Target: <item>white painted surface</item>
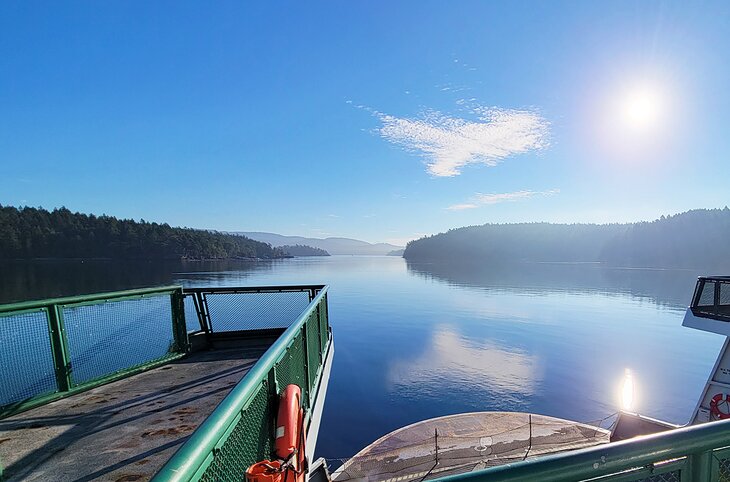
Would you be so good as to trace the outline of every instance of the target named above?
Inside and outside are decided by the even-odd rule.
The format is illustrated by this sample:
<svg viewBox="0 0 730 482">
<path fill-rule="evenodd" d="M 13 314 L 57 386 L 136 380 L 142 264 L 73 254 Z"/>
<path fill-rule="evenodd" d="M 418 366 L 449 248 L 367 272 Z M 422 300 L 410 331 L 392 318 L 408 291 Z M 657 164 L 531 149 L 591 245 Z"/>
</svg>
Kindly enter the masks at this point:
<svg viewBox="0 0 730 482">
<path fill-rule="evenodd" d="M 334 340 L 332 337 L 323 368 L 322 374 L 319 381 L 319 386 L 316 393 L 315 404 L 311 414 L 310 422 L 306 440 L 306 446 L 305 450 L 307 458 L 310 462 L 313 461 L 314 454 L 324 406 L 325 400 L 332 364 L 334 353 Z"/>
</svg>

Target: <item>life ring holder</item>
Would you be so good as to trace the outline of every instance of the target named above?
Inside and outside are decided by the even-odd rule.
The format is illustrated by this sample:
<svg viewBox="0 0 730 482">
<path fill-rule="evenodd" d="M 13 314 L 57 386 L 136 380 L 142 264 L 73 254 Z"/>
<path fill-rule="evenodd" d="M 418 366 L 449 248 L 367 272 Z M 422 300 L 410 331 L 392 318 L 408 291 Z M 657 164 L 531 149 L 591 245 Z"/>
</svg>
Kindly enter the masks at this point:
<svg viewBox="0 0 730 482">
<path fill-rule="evenodd" d="M 718 393 L 711 398 L 710 405 L 710 410 L 712 414 L 717 419 L 726 419 L 730 418 L 730 394 L 726 395 L 722 393 Z M 720 409 L 720 405 L 723 400 L 728 407 L 728 412 L 724 412 Z"/>
</svg>

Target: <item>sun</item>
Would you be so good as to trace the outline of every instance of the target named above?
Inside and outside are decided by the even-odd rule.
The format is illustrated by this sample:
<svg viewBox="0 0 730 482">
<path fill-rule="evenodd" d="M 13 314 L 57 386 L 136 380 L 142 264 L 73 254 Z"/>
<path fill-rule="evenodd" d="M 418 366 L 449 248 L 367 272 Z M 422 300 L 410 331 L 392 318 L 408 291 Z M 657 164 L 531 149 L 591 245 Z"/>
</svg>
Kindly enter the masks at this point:
<svg viewBox="0 0 730 482">
<path fill-rule="evenodd" d="M 640 132 L 645 132 L 658 129 L 662 120 L 665 102 L 662 95 L 661 91 L 658 87 L 649 85 L 641 85 L 632 87 L 622 94 L 619 103 L 619 114 L 623 125 L 633 131 Z"/>
</svg>

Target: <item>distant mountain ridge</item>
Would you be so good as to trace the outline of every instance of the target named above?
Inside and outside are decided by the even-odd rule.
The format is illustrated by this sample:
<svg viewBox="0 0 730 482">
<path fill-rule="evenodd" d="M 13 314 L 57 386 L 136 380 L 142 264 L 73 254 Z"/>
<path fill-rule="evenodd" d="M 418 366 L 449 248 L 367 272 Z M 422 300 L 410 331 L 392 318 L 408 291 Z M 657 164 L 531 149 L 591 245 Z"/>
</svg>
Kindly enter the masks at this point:
<svg viewBox="0 0 730 482">
<path fill-rule="evenodd" d="M 333 237 L 323 238 L 311 238 L 299 236 L 289 236 L 265 232 L 231 232 L 230 234 L 242 235 L 254 240 L 270 244 L 273 248 L 288 245 L 306 245 L 325 250 L 332 255 L 387 255 L 393 251 L 403 249 L 403 247 L 394 245 L 387 243 L 369 243 L 364 241 L 348 238 Z"/>
</svg>

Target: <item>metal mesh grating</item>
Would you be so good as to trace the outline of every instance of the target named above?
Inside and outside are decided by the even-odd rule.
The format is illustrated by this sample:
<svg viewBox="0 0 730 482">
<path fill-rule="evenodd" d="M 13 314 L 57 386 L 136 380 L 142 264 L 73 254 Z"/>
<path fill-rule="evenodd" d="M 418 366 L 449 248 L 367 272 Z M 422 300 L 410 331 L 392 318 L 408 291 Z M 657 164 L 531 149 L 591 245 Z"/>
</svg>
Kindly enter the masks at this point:
<svg viewBox="0 0 730 482">
<path fill-rule="evenodd" d="M 699 306 L 710 306 L 714 305 L 714 300 L 715 282 L 708 281 L 704 283 L 700 295 L 698 303 Z"/>
<path fill-rule="evenodd" d="M 309 390 L 306 383 L 305 361 L 302 336 L 297 336 L 281 360 L 276 366 L 276 378 L 279 388 L 282 389 L 290 384 L 297 384 L 302 390 L 302 405 L 309 408 Z"/>
<path fill-rule="evenodd" d="M 719 305 L 730 305 L 730 284 L 726 283 L 720 283 Z"/>
<path fill-rule="evenodd" d="M 306 328 L 307 340 L 307 353 L 309 358 L 308 363 L 310 385 L 310 393 L 312 393 L 315 388 L 316 377 L 317 371 L 321 363 L 321 350 L 320 346 L 321 340 L 319 334 L 319 321 L 315 312 L 308 317 Z"/>
<path fill-rule="evenodd" d="M 308 293 L 303 291 L 296 292 L 232 293 L 207 293 L 206 297 L 213 330 L 218 332 L 275 328 L 284 328 L 290 326 L 304 310 L 309 303 Z"/>
<path fill-rule="evenodd" d="M 56 392 L 57 388 L 46 309 L 40 309 L 33 312 L 5 315 L 0 315 L 0 367 L 2 367 L 2 377 L 0 381 L 0 406 L 7 405 L 48 393 Z"/>
<path fill-rule="evenodd" d="M 719 459 L 719 471 L 718 478 L 719 482 L 730 482 L 730 459 Z"/>
<path fill-rule="evenodd" d="M 672 471 L 653 475 L 649 477 L 643 479 L 639 482 L 681 482 L 681 471 L 679 470 Z"/>
<path fill-rule="evenodd" d="M 186 328 L 188 333 L 194 332 L 202 330 L 193 298 L 192 296 L 184 296 L 184 310 L 185 314 Z"/>
<path fill-rule="evenodd" d="M 228 438 L 216 454 L 211 464 L 205 471 L 199 481 L 205 482 L 243 482 L 246 469 L 255 462 L 271 458 L 272 452 L 273 416 L 266 386 L 262 385 L 249 406 L 243 411 L 242 416 Z"/>
<path fill-rule="evenodd" d="M 168 355 L 174 344 L 172 312 L 170 296 L 166 294 L 120 301 L 108 301 L 103 303 L 77 306 L 69 305 L 63 306 L 63 313 L 70 354 L 72 379 L 75 386 L 137 366 L 163 358 Z"/>
</svg>

